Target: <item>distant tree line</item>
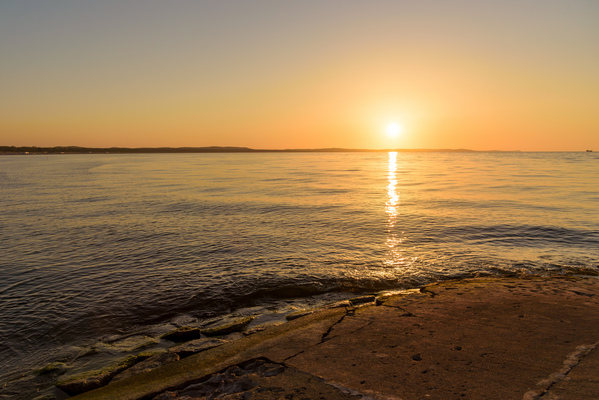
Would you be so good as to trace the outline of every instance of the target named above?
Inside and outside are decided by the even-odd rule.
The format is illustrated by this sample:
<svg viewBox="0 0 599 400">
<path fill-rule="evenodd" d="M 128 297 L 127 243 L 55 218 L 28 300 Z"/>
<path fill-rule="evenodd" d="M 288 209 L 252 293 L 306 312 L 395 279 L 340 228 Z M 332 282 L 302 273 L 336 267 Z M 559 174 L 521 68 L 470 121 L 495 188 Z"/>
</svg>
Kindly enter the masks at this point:
<svg viewBox="0 0 599 400">
<path fill-rule="evenodd" d="M 121 147 L 99 148 L 71 146 L 39 147 L 35 146 L 0 146 L 0 152 L 5 154 L 9 153 L 18 154 L 22 153 L 65 154 L 77 154 L 90 153 L 94 154 L 109 153 L 113 154 L 116 153 L 244 153 L 267 152 L 386 152 L 390 151 L 409 152 L 471 152 L 474 150 L 460 149 L 383 149 L 379 150 L 361 149 L 328 148 L 316 149 L 291 149 L 273 150 L 253 149 L 245 147 L 223 147 L 219 146 L 201 147 L 183 147 L 173 148 L 169 147 L 147 148 L 129 148 Z"/>
<path fill-rule="evenodd" d="M 244 147 L 190 147 L 172 148 L 168 147 L 154 148 L 129 148 L 121 147 L 99 148 L 71 146 L 39 147 L 35 146 L 0 146 L 0 153 L 23 153 L 27 152 L 32 153 L 118 153 L 199 153 L 222 152 L 255 152 L 256 150 Z"/>
</svg>

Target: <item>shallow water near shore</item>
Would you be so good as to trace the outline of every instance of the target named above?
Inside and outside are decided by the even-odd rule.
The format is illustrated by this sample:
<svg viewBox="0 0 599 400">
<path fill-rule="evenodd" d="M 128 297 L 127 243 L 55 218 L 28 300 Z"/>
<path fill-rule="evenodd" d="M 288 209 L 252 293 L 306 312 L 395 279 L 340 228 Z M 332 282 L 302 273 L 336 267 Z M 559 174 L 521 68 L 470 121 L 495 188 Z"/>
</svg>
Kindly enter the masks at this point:
<svg viewBox="0 0 599 400">
<path fill-rule="evenodd" d="M 592 153 L 265 153 L 257 154 L 185 154 L 0 156 L 0 313 L 0 359 L 4 360 L 0 374 L 4 381 L 60 359 L 87 370 L 120 355 L 136 352 L 146 336 L 152 339 L 174 326 L 215 324 L 238 316 L 259 315 L 254 324 L 284 321 L 284 314 L 369 292 L 417 287 L 438 280 L 502 274 L 563 274 L 596 275 L 599 271 L 599 155 Z M 150 340 L 142 347 L 155 350 L 169 344 Z M 94 346 L 96 353 L 80 360 Z"/>
</svg>

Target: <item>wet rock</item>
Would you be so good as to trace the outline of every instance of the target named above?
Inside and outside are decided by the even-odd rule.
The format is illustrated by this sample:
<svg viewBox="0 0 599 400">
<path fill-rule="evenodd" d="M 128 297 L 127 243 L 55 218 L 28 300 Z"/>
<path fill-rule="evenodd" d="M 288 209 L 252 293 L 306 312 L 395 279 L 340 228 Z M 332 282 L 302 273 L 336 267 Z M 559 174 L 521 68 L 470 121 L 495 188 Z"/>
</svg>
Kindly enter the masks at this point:
<svg viewBox="0 0 599 400">
<path fill-rule="evenodd" d="M 177 353 L 180 357 L 184 357 L 207 350 L 211 348 L 217 347 L 222 345 L 228 342 L 227 340 L 223 340 L 214 338 L 204 338 L 195 340 L 179 345 L 170 348 L 169 352 L 173 353 Z"/>
<path fill-rule="evenodd" d="M 374 295 L 368 295 L 366 296 L 362 296 L 350 299 L 349 300 L 350 303 L 355 306 L 356 305 L 373 302 L 377 299 L 376 298 Z"/>
<path fill-rule="evenodd" d="M 313 313 L 313 311 L 299 311 L 297 312 L 296 312 L 286 315 L 286 320 L 290 321 L 304 316 L 309 315 Z"/>
<path fill-rule="evenodd" d="M 122 352 L 127 352 L 155 345 L 159 342 L 158 339 L 148 336 L 132 336 L 120 341 L 113 343 L 113 346 L 117 348 Z"/>
<path fill-rule="evenodd" d="M 113 339 L 105 339 L 101 342 L 96 344 L 87 355 L 91 355 L 95 352 L 108 352 L 113 353 L 117 352 L 126 353 L 130 352 L 157 344 L 159 340 L 150 336 L 138 335 L 128 336 L 128 337 Z"/>
<path fill-rule="evenodd" d="M 321 309 L 329 309 L 345 307 L 351 307 L 352 305 L 352 303 L 351 302 L 347 300 L 345 300 L 337 302 L 321 307 Z"/>
<path fill-rule="evenodd" d="M 100 353 L 99 349 L 96 347 L 94 346 L 87 349 L 83 349 L 77 356 L 76 359 L 87 357 Z"/>
<path fill-rule="evenodd" d="M 253 326 L 250 328 L 248 328 L 241 333 L 245 336 L 248 336 L 256 333 L 264 331 L 270 327 L 278 326 L 279 325 L 284 324 L 284 321 L 278 320 L 272 320 L 262 324 Z M 227 339 L 231 339 L 228 336 Z"/>
<path fill-rule="evenodd" d="M 200 328 L 184 326 L 176 329 L 170 332 L 163 335 L 162 338 L 170 341 L 177 342 L 183 342 L 192 340 L 200 338 L 201 334 Z"/>
<path fill-rule="evenodd" d="M 179 315 L 171 320 L 171 323 L 178 327 L 187 326 L 194 324 L 198 322 L 197 318 L 187 315 Z"/>
<path fill-rule="evenodd" d="M 211 328 L 206 329 L 201 332 L 207 336 L 220 336 L 229 334 L 235 332 L 240 332 L 252 321 L 254 317 L 247 317 L 242 319 L 241 319 L 228 324 L 217 327 Z"/>
<path fill-rule="evenodd" d="M 56 386 L 71 396 L 79 394 L 102 387 L 109 383 L 112 378 L 124 370 L 134 365 L 139 359 L 135 356 L 130 356 L 117 363 L 100 370 L 91 371 L 81 374 L 69 377 L 64 380 L 57 383 Z"/>
<path fill-rule="evenodd" d="M 138 363 L 135 365 L 114 376 L 110 382 L 111 384 L 138 374 L 151 371 L 165 364 L 172 362 L 178 361 L 180 358 L 178 354 L 169 352 L 163 352 Z"/>
<path fill-rule="evenodd" d="M 64 372 L 67 368 L 66 364 L 61 362 L 53 362 L 55 363 L 51 363 L 36 371 L 37 375 L 41 375 L 53 373 L 57 373 Z"/>
<path fill-rule="evenodd" d="M 154 351 L 147 351 L 137 354 L 137 362 L 140 362 L 149 358 L 161 354 L 165 352 L 165 350 L 156 350 Z"/>
<path fill-rule="evenodd" d="M 247 330 L 242 333 L 246 336 L 247 336 L 260 332 L 267 330 L 265 326 L 259 326 Z"/>
</svg>

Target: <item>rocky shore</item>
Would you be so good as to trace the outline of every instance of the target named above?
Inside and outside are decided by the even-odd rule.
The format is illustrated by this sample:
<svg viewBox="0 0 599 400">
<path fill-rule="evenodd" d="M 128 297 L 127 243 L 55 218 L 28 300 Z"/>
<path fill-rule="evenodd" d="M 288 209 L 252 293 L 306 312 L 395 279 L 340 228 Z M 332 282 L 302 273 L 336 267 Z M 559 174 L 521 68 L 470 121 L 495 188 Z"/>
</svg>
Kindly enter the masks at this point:
<svg viewBox="0 0 599 400">
<path fill-rule="evenodd" d="M 251 319 L 244 319 L 202 332 L 196 328 L 183 327 L 163 335 L 174 342 L 173 346 L 158 354 L 142 354 L 86 376 L 72 376 L 59 381 L 56 396 L 65 398 L 72 394 L 79 400 L 94 399 L 346 399 L 588 399 L 599 398 L 599 349 L 599 280 L 592 278 L 563 277 L 523 279 L 474 279 L 439 283 L 402 293 L 360 297 L 315 310 L 303 310 L 287 316 L 289 322 L 275 326 L 246 329 Z"/>
</svg>

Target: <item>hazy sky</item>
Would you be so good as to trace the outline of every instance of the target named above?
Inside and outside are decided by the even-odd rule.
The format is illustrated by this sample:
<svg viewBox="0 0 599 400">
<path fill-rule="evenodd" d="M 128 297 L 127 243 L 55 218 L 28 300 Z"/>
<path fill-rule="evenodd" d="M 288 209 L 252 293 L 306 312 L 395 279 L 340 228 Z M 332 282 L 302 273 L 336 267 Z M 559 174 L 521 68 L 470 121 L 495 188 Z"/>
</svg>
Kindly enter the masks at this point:
<svg viewBox="0 0 599 400">
<path fill-rule="evenodd" d="M 479 150 L 599 150 L 599 0 L 490 0 L 352 1 L 216 0 L 212 1 L 104 0 L 0 0 L 0 145 L 73 145 L 98 147 L 121 146 L 246 146 L 256 148 L 467 148 Z M 390 138 L 385 129 L 392 121 L 403 127 L 399 135 Z"/>
</svg>

